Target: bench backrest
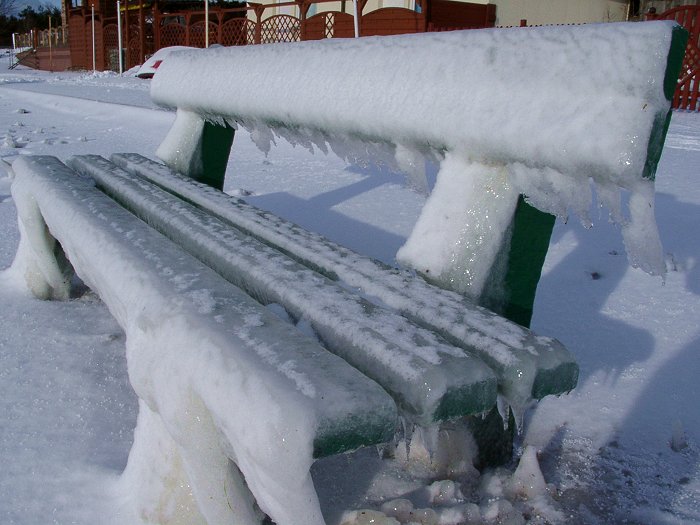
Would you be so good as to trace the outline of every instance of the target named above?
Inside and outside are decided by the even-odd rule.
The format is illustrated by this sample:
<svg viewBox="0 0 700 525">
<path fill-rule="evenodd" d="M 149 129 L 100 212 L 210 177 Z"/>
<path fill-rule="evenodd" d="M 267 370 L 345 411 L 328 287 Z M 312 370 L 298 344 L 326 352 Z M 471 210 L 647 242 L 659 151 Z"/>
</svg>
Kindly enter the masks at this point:
<svg viewBox="0 0 700 525">
<path fill-rule="evenodd" d="M 416 228 L 397 258 L 442 285 L 478 299 L 526 325 L 554 219 L 531 212 L 517 196 L 523 192 L 544 211 L 565 213 L 578 190 L 588 185 L 590 176 L 604 190 L 623 188 L 649 195 L 640 189 L 653 180 L 670 117 L 670 102 L 683 55 L 684 32 L 670 21 L 639 24 L 605 24 L 575 27 L 471 31 L 216 49 L 173 54 L 162 65 L 152 83 L 151 97 L 160 105 L 178 108 L 176 123 L 157 153 L 171 168 L 221 188 L 234 127 L 246 127 L 261 148 L 268 148 L 274 133 L 290 141 L 327 151 L 329 147 L 351 160 L 364 151 L 388 150 L 399 168 L 421 170 L 419 159 L 428 154 L 442 163 L 437 185 Z M 439 226 L 436 216 L 444 214 L 444 204 L 454 192 L 456 178 L 473 167 L 483 180 L 451 210 L 453 230 Z M 653 273 L 663 273 L 660 243 L 633 244 L 631 234 L 626 240 L 631 261 Z M 469 208 L 481 207 L 483 216 L 498 217 L 485 231 L 463 232 Z M 633 218 L 632 222 L 649 223 L 649 217 Z M 425 240 L 433 243 L 426 257 Z M 510 261 L 496 269 L 498 260 Z"/>
</svg>

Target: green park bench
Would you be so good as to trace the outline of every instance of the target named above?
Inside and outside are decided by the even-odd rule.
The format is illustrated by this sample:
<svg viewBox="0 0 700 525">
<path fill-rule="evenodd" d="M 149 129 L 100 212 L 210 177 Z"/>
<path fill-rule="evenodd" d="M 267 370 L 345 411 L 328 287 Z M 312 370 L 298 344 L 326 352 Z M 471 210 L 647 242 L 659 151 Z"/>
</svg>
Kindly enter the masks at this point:
<svg viewBox="0 0 700 525">
<path fill-rule="evenodd" d="M 195 51 L 172 55 L 161 67 L 151 86 L 154 101 L 178 111 L 174 126 L 158 152 L 165 165 L 133 153 L 76 156 L 64 163 L 52 157 L 21 156 L 14 164 L 13 190 L 22 232 L 18 258 L 35 296 L 68 299 L 73 272 L 98 294 L 126 332 L 130 378 L 141 403 L 133 452 L 143 464 L 172 461 L 179 454 L 200 512 L 209 523 L 231 515 L 245 523 L 260 522 L 263 511 L 280 525 L 323 523 L 308 470 L 314 459 L 392 441 L 402 425 L 429 427 L 458 420 L 470 427 L 479 446 L 481 464 L 502 463 L 512 457 L 513 416 L 505 429 L 498 407 L 499 395 L 519 416 L 530 401 L 568 392 L 576 386 L 579 366 L 561 343 L 528 330 L 537 286 L 555 218 L 530 206 L 521 194 L 510 201 L 506 222 L 493 223 L 496 239 L 479 292 L 452 286 L 453 278 L 432 274 L 414 254 L 399 258 L 410 268 L 395 269 L 221 192 L 236 128 L 247 128 L 264 144 L 273 132 L 291 141 L 323 148 L 349 143 L 393 150 L 403 159 L 420 154 L 442 158 L 458 151 L 487 171 L 496 166 L 527 165 L 525 169 L 588 170 L 597 182 L 608 176 L 624 188 L 628 180 L 652 181 L 670 119 L 669 102 L 682 60 L 685 34 L 676 25 L 656 23 L 567 28 L 478 31 L 302 44 Z M 480 46 L 490 61 L 450 65 L 473 70 L 474 82 L 495 80 L 488 72 L 500 54 L 537 45 L 589 59 L 591 50 L 637 50 L 642 43 L 662 58 L 617 83 L 592 106 L 577 109 L 592 123 L 605 114 L 615 96 L 633 99 L 618 110 L 620 143 L 629 146 L 610 161 L 603 143 L 601 152 L 571 140 L 590 129 L 578 122 L 557 124 L 564 132 L 518 142 L 519 129 L 494 136 L 477 119 L 490 115 L 459 104 L 463 78 L 447 74 L 436 50 Z M 400 79 L 413 88 L 431 66 L 445 89 L 431 110 L 435 122 L 380 107 L 406 91 L 390 92 L 391 83 Z M 372 73 L 384 92 L 375 106 L 368 91 L 352 102 L 358 112 L 323 102 L 373 83 Z M 279 304 L 293 321 L 308 320 L 317 338 L 305 335 L 270 309 Z M 537 108 L 518 117 L 529 130 L 551 122 Z M 357 78 L 358 54 L 380 61 L 367 79 Z M 349 74 L 339 79 L 323 71 L 322 60 L 343 63 Z M 417 66 L 401 72 L 396 49 L 409 50 Z M 549 69 L 548 56 L 529 56 L 524 67 Z M 560 81 L 574 98 L 579 92 L 567 75 Z M 495 121 L 514 108 L 491 114 Z M 157 437 L 161 447 L 147 447 Z M 549 105 L 557 108 L 557 92 Z"/>
</svg>

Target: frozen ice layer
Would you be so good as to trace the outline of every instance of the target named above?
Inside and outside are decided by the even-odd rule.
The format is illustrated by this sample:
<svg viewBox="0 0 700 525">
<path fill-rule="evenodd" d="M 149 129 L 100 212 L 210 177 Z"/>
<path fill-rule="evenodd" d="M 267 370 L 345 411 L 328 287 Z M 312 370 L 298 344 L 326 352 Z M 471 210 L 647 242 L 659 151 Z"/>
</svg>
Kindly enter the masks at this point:
<svg viewBox="0 0 700 525">
<path fill-rule="evenodd" d="M 79 156 L 69 161 L 76 170 L 94 177 L 99 187 L 158 230 L 175 241 L 189 252 L 264 304 L 276 303 L 284 306 L 295 320 L 308 320 L 327 348 L 379 383 L 392 395 L 406 417 L 416 423 L 427 424 L 437 421 L 485 412 L 495 404 L 497 386 L 495 376 L 483 362 L 466 351 L 447 344 L 432 332 L 418 326 L 391 310 L 375 305 L 278 251 L 241 232 L 222 220 L 187 203 L 169 193 L 97 156 Z"/>
<path fill-rule="evenodd" d="M 139 175 L 195 204 L 265 243 L 275 247 L 305 265 L 361 291 L 368 297 L 396 309 L 417 323 L 437 331 L 453 344 L 469 350 L 486 362 L 496 373 L 501 391 L 513 403 L 522 403 L 531 397 L 538 399 L 546 395 L 566 392 L 576 387 L 578 368 L 573 357 L 563 345 L 554 339 L 538 336 L 524 328 L 474 304 L 458 294 L 433 286 L 411 273 L 394 269 L 370 258 L 362 256 L 321 236 L 235 198 L 174 172 L 167 167 L 136 154 L 114 154 L 111 160 L 128 171 Z"/>
<path fill-rule="evenodd" d="M 314 457 L 392 439 L 397 421 L 396 405 L 380 386 L 299 332 L 96 189 L 92 180 L 81 177 L 54 158 L 22 156 L 12 164 L 16 175 L 12 189 L 23 233 L 22 246 L 14 264 L 33 270 L 26 274 L 32 289 L 45 289 L 55 283 L 53 253 L 64 253 L 81 279 L 99 294 L 126 333 L 129 378 L 143 404 L 128 469 L 148 476 L 133 475 L 133 494 L 150 494 L 149 501 L 171 501 L 177 509 L 177 498 L 188 496 L 177 487 L 190 485 L 200 511 L 209 523 L 259 524 L 261 516 L 254 503 L 281 525 L 324 524 L 309 470 Z M 144 464 L 152 460 L 163 461 L 155 467 Z"/>
</svg>

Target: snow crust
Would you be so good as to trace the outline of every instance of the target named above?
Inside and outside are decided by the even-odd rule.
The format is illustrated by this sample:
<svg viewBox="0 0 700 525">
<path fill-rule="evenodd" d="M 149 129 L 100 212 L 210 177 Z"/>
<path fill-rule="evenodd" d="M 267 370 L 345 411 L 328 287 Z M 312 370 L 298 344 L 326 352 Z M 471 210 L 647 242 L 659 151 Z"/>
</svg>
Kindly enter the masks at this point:
<svg viewBox="0 0 700 525">
<path fill-rule="evenodd" d="M 565 516 L 559 511 L 554 498 L 557 489 L 546 483 L 541 471 L 536 448 L 528 445 L 522 453 L 514 473 L 510 473 L 504 469 L 497 469 L 486 472 L 482 477 L 472 466 L 470 471 L 454 472 L 448 477 L 434 470 L 427 470 L 436 475 L 437 480 L 420 490 L 420 498 L 413 495 L 413 499 L 401 498 L 385 501 L 378 510 L 362 509 L 344 512 L 338 521 L 340 525 L 523 525 L 527 523 L 567 523 Z M 433 465 L 420 441 L 416 446 L 418 450 L 404 467 L 404 472 L 415 472 L 423 466 L 431 469 Z M 468 502 L 470 490 L 478 496 L 477 503 Z M 461 447 L 460 458 L 471 458 Z"/>
<path fill-rule="evenodd" d="M 249 129 L 256 144 L 266 151 L 276 135 L 306 147 L 337 151 L 342 158 L 380 157 L 388 151 L 420 181 L 420 168 L 414 160 L 426 152 L 442 161 L 437 188 L 456 187 L 449 179 L 474 169 L 495 179 L 505 170 L 513 190 L 525 194 L 540 209 L 564 216 L 580 202 L 573 189 L 588 186 L 590 179 L 608 196 L 621 187 L 649 205 L 650 173 L 644 172 L 653 127 L 664 120 L 671 104 L 664 96 L 663 82 L 674 22 L 639 24 L 595 24 L 583 26 L 452 32 L 234 48 L 173 53 L 154 77 L 150 94 L 156 103 L 199 115 L 200 119 Z M 513 212 L 512 198 L 489 204 L 490 192 L 458 203 L 448 191 L 435 191 L 417 229 L 398 255 L 399 261 L 478 298 L 487 276 L 478 268 L 464 268 L 472 258 L 488 269 L 492 266 L 496 240 L 484 244 L 481 229 L 466 227 L 423 250 L 427 231 L 436 231 L 443 219 L 437 210 L 449 207 L 451 215 L 466 219 L 473 204 L 490 211 L 489 219 L 498 225 L 506 223 Z M 657 276 L 664 274 L 652 206 L 636 206 L 622 221 L 631 264 Z M 179 134 L 185 144 L 192 133 L 174 129 L 158 153 L 168 164 L 179 156 Z M 512 172 L 527 173 L 525 183 Z M 411 56 L 410 60 L 396 61 L 398 55 Z"/>
</svg>

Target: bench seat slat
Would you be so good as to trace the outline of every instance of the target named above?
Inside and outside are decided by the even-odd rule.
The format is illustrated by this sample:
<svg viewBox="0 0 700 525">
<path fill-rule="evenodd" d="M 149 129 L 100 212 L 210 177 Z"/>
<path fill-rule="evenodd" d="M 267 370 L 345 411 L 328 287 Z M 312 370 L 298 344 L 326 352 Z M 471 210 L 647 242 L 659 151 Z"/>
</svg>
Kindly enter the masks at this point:
<svg viewBox="0 0 700 525">
<path fill-rule="evenodd" d="M 436 421 L 486 412 L 496 403 L 496 378 L 485 364 L 462 349 L 447 344 L 431 332 L 415 325 L 391 310 L 374 305 L 274 249 L 244 234 L 222 221 L 98 156 L 78 156 L 69 161 L 76 170 L 94 177 L 99 187 L 119 202 L 226 278 L 265 304 L 276 303 L 283 305 L 296 319 L 307 319 L 328 348 L 386 388 L 392 395 L 406 417 L 413 422 L 429 425 Z"/>
<path fill-rule="evenodd" d="M 163 165 L 137 154 L 124 153 L 111 156 L 113 162 L 130 172 L 145 178 L 228 222 L 244 232 L 280 250 L 305 265 L 378 299 L 419 324 L 438 332 L 453 344 L 473 352 L 481 357 L 497 374 L 501 391 L 513 402 L 528 396 L 539 399 L 547 395 L 567 392 L 575 387 L 578 377 L 578 367 L 572 355 L 562 344 L 551 338 L 537 336 L 523 327 L 474 304 L 458 294 L 431 285 L 415 274 L 391 268 L 373 259 L 360 255 L 317 234 L 182 175 Z"/>
</svg>

